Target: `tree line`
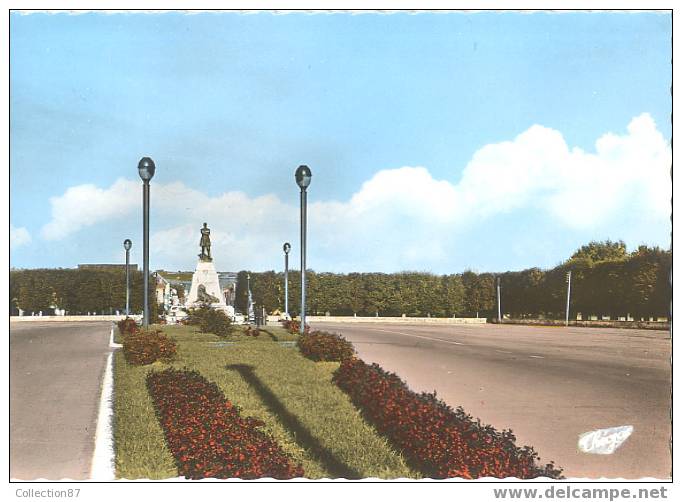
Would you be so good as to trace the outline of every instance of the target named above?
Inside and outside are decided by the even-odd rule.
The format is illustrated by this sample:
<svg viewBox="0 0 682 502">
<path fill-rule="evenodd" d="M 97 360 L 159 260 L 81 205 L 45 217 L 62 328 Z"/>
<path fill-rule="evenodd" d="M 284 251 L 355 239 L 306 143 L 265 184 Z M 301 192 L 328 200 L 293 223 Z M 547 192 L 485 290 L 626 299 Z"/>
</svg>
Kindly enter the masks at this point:
<svg viewBox="0 0 682 502">
<path fill-rule="evenodd" d="M 629 314 L 635 318 L 668 317 L 671 298 L 670 275 L 673 253 L 654 247 L 641 246 L 632 253 L 627 253 L 624 242 L 594 242 L 582 247 L 565 262 L 549 270 L 537 268 L 501 273 L 477 273 L 469 270 L 459 274 L 437 275 L 423 272 L 375 273 L 352 273 L 346 274 L 306 272 L 306 312 L 310 315 L 409 316 L 462 317 L 497 317 L 497 278 L 500 282 L 502 312 L 514 318 L 562 318 L 565 313 L 567 288 L 566 275 L 571 270 L 571 317 L 580 312 L 585 319 L 590 315 L 607 315 L 615 318 Z M 246 276 L 250 274 L 250 283 L 254 302 L 269 312 L 284 310 L 284 273 L 272 271 L 262 272 L 240 271 L 237 277 L 235 308 L 245 313 L 247 308 Z M 289 313 L 296 316 L 300 311 L 300 272 L 292 269 L 289 274 Z"/>
<path fill-rule="evenodd" d="M 99 314 L 113 314 L 117 311 L 125 313 L 126 295 L 125 270 L 54 269 L 10 270 L 10 314 L 17 314 L 19 308 L 28 315 L 42 311 L 45 316 L 56 307 L 72 315 L 86 314 L 92 312 Z M 130 271 L 130 313 L 140 313 L 143 309 L 143 271 Z M 151 314 L 155 317 L 157 309 L 154 292 L 154 280 L 149 280 L 149 293 Z"/>
<path fill-rule="evenodd" d="M 563 318 L 566 300 L 566 273 L 571 270 L 571 317 L 580 312 L 585 319 L 590 315 L 649 317 L 668 317 L 671 298 L 670 277 L 673 253 L 654 247 L 641 246 L 629 254 L 623 242 L 593 242 L 580 248 L 565 262 L 549 270 L 536 268 L 495 274 L 466 271 L 462 273 L 439 275 L 423 272 L 375 273 L 353 273 L 343 274 L 307 271 L 306 312 L 311 315 L 345 315 L 374 316 L 497 317 L 496 281 L 500 280 L 502 312 L 514 318 Z M 72 314 L 125 312 L 125 272 L 120 270 L 50 269 L 10 270 L 10 312 L 16 315 L 18 307 L 27 313 L 47 313 L 56 306 Z M 254 302 L 269 312 L 284 311 L 284 272 L 258 272 L 240 271 L 237 277 L 235 306 L 238 311 L 247 312 L 247 275 L 250 275 L 250 284 Z M 295 316 L 300 312 L 300 273 L 292 269 L 289 274 L 289 313 Z M 131 275 L 131 312 L 140 312 L 142 307 L 143 274 L 135 270 Z M 150 280 L 150 306 L 155 316 L 154 281 Z"/>
</svg>

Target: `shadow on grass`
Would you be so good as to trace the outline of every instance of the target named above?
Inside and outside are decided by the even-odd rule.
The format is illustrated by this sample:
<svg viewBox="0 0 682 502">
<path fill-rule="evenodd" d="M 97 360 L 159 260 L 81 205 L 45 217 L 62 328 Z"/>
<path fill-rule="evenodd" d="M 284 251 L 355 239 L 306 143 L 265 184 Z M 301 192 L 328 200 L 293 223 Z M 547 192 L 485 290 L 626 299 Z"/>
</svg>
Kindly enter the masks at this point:
<svg viewBox="0 0 682 502">
<path fill-rule="evenodd" d="M 254 367 L 249 365 L 234 364 L 226 367 L 226 369 L 238 372 L 247 383 L 252 386 L 266 406 L 268 411 L 276 415 L 284 426 L 292 435 L 300 446 L 310 452 L 314 459 L 320 462 L 332 478 L 362 479 L 362 475 L 352 468 L 341 461 L 330 451 L 322 445 L 298 419 L 298 418 L 288 411 L 275 395 L 258 377 L 254 371 Z"/>
<path fill-rule="evenodd" d="M 279 341 L 279 338 L 274 334 L 268 330 L 264 328 L 262 328 L 261 326 L 260 331 L 266 333 L 272 340 L 276 342 Z"/>
</svg>

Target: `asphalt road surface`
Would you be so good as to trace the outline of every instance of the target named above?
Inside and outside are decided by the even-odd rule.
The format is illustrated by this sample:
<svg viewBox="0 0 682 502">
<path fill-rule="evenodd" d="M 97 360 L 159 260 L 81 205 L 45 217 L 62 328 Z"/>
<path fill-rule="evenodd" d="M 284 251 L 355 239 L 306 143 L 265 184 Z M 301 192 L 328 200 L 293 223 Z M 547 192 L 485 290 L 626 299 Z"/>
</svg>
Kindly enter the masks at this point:
<svg viewBox="0 0 682 502">
<path fill-rule="evenodd" d="M 10 327 L 10 477 L 25 480 L 44 478 L 52 480 L 67 478 L 74 479 L 88 479 L 94 447 L 94 440 L 101 387 L 107 355 L 111 322 L 11 322 Z"/>
<path fill-rule="evenodd" d="M 385 369 L 397 373 L 415 391 L 437 391 L 438 396 L 452 407 L 462 406 L 467 412 L 498 429 L 512 429 L 517 438 L 517 445 L 532 445 L 545 463 L 553 459 L 567 478 L 615 478 L 638 479 L 648 477 L 667 479 L 671 477 L 671 340 L 668 332 L 643 330 L 489 325 L 422 325 L 331 323 L 316 323 L 312 327 L 339 333 L 353 343 L 361 358 L 369 363 L 376 362 Z M 626 425 L 634 426 L 633 434 L 611 455 L 581 453 L 577 446 L 579 435 L 594 430 Z"/>
</svg>

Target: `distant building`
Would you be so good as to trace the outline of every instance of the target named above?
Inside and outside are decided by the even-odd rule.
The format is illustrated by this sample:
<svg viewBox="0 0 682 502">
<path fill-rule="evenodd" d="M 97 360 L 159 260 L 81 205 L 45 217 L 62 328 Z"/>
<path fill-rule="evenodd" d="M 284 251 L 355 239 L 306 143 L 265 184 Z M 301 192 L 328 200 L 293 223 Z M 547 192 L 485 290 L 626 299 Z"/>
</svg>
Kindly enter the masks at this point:
<svg viewBox="0 0 682 502">
<path fill-rule="evenodd" d="M 237 278 L 237 273 L 229 272 L 218 272 L 219 282 L 220 287 L 225 299 L 226 304 L 229 306 L 234 306 Z"/>
<path fill-rule="evenodd" d="M 78 264 L 78 270 L 87 270 L 110 271 L 125 271 L 126 265 L 124 264 Z M 139 265 L 135 264 L 129 264 L 130 271 L 137 271 Z"/>
</svg>

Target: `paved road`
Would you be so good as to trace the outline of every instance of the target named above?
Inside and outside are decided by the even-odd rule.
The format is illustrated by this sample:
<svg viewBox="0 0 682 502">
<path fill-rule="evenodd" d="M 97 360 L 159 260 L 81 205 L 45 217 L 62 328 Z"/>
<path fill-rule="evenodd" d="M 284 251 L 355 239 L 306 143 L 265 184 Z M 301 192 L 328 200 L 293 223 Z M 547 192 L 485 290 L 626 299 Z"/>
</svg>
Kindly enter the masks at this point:
<svg viewBox="0 0 682 502">
<path fill-rule="evenodd" d="M 642 330 L 484 325 L 446 326 L 375 324 L 313 323 L 314 328 L 340 333 L 353 343 L 362 359 L 397 373 L 416 391 L 437 391 L 438 396 L 454 407 L 461 405 L 467 412 L 500 429 L 512 428 L 517 437 L 517 444 L 533 445 L 544 461 L 553 460 L 563 468 L 565 477 L 636 479 L 646 477 L 669 478 L 671 470 L 669 443 L 671 432 L 671 341 L 668 332 Z M 634 431 L 628 440 L 612 455 L 597 455 L 578 452 L 578 435 L 592 430 L 632 424 Z"/>
<path fill-rule="evenodd" d="M 11 322 L 10 330 L 10 477 L 20 479 L 87 479 L 94 448 L 94 438 L 102 379 L 106 361 L 111 322 L 48 323 L 44 322 Z"/>
</svg>

